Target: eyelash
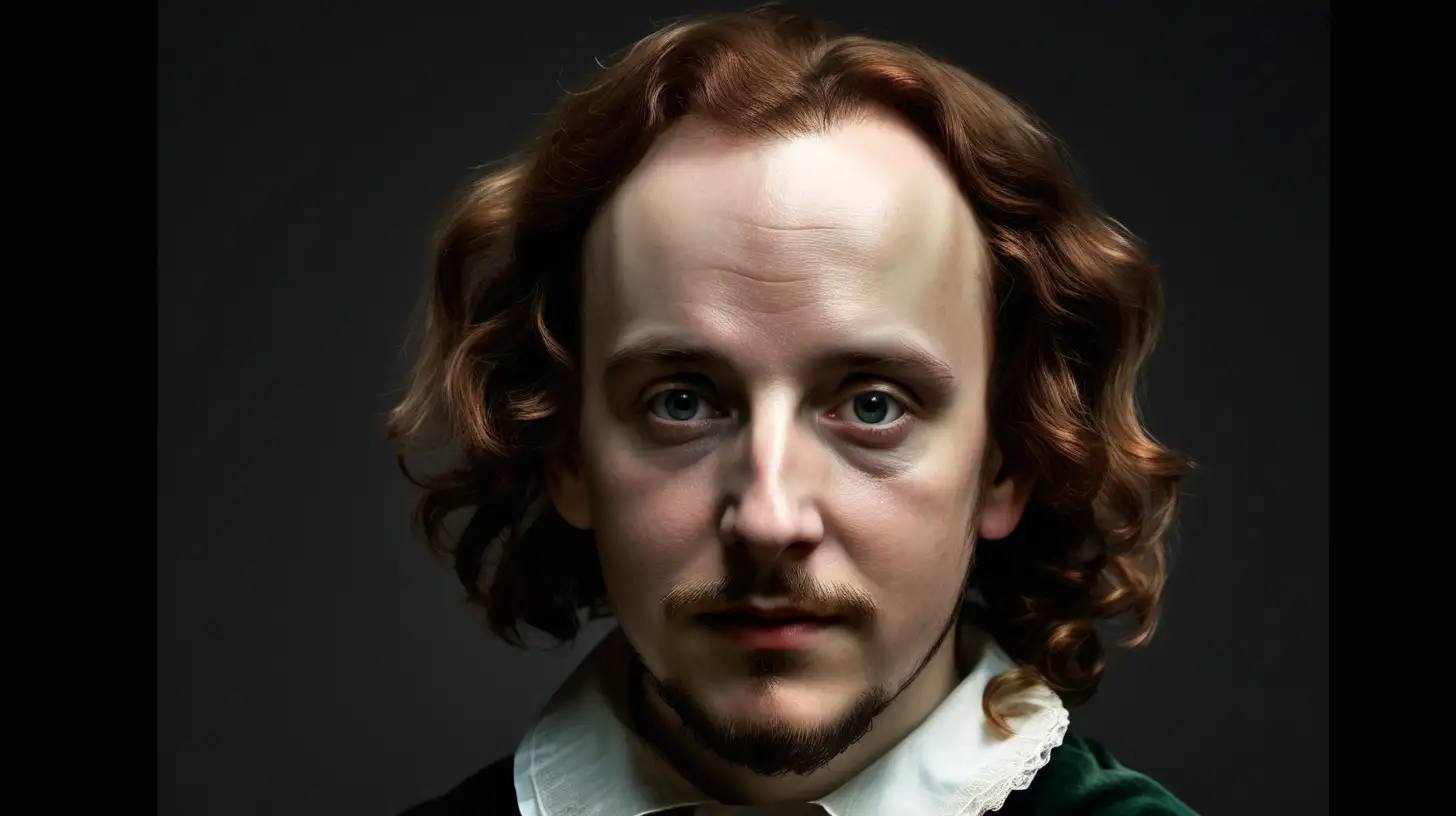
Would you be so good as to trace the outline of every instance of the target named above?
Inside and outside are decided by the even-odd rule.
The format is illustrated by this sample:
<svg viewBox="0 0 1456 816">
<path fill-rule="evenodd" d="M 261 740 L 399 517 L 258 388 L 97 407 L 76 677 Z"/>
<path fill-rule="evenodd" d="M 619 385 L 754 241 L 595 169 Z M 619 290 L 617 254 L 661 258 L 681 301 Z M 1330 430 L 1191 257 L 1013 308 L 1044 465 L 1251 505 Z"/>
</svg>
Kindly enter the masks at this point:
<svg viewBox="0 0 1456 816">
<path fill-rule="evenodd" d="M 856 436 L 856 441 L 869 447 L 886 446 L 900 440 L 915 419 L 916 404 L 899 390 L 882 384 L 878 387 L 869 386 L 855 389 L 836 401 L 829 417 L 832 422 L 844 429 L 844 433 Z M 710 423 L 725 416 L 727 412 L 717 407 L 714 400 L 706 393 L 709 389 L 699 385 L 679 381 L 669 383 L 648 393 L 641 409 L 648 423 L 661 433 L 689 435 L 695 436 Z M 884 394 L 900 407 L 900 416 L 886 425 L 870 425 L 842 419 L 837 415 L 840 408 L 849 404 L 854 398 L 864 394 Z M 690 392 L 698 395 L 703 404 L 719 415 L 710 418 L 678 421 L 665 419 L 656 415 L 653 409 L 654 403 L 665 395 L 678 391 Z"/>
<path fill-rule="evenodd" d="M 908 399 L 889 389 L 881 387 L 871 387 L 854 391 L 838 402 L 830 415 L 832 420 L 848 428 L 853 428 L 851 432 L 873 441 L 886 441 L 904 434 L 904 427 L 912 421 L 912 407 Z M 853 399 L 865 394 L 880 394 L 892 400 L 899 407 L 899 416 L 887 423 L 878 425 L 866 424 L 853 419 L 843 419 L 839 414 L 842 407 L 853 413 Z"/>
</svg>

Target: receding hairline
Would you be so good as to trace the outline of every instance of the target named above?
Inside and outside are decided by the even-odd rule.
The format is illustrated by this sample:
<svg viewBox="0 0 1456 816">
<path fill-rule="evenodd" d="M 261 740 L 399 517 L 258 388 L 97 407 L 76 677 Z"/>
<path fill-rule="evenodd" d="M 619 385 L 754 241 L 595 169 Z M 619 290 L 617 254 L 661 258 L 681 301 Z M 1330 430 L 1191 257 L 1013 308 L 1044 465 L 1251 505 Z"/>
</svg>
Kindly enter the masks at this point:
<svg viewBox="0 0 1456 816">
<path fill-rule="evenodd" d="M 615 267 L 616 240 L 610 228 L 623 213 L 622 206 L 641 207 L 640 194 L 685 169 L 678 159 L 682 157 L 688 166 L 732 158 L 736 153 L 780 150 L 799 138 L 830 138 L 837 132 L 860 129 L 879 133 L 875 138 L 899 142 L 906 151 L 900 161 L 888 156 L 877 158 L 867 176 L 884 185 L 902 204 L 908 196 L 916 198 L 943 223 L 937 227 L 916 219 L 914 229 L 944 230 L 948 244 L 939 274 L 942 280 L 971 281 L 977 290 L 976 299 L 990 299 L 994 262 L 975 203 L 970 199 L 948 157 L 912 121 L 890 108 L 868 100 L 862 105 L 817 127 L 800 128 L 767 135 L 735 129 L 709 117 L 691 113 L 682 116 L 658 135 L 640 160 L 593 213 L 585 233 L 579 260 L 583 277 L 597 278 L 603 271 Z M 675 180 L 667 182 L 672 187 L 682 182 Z"/>
<path fill-rule="evenodd" d="M 836 129 L 877 121 L 894 122 L 928 142 L 926 135 L 902 112 L 878 100 L 866 97 L 850 97 L 851 101 L 815 109 L 815 114 L 791 113 L 774 120 L 772 127 L 764 128 L 761 122 L 738 122 L 702 109 L 689 110 L 676 117 L 661 130 L 654 140 L 654 146 L 670 132 L 677 131 L 679 137 L 715 139 L 727 145 L 737 147 L 759 144 L 769 145 L 802 137 L 824 135 Z"/>
<path fill-rule="evenodd" d="M 901 144 L 901 161 L 883 160 L 875 162 L 877 179 L 899 195 L 936 196 L 929 204 L 934 211 L 962 212 L 968 217 L 963 225 L 980 253 L 985 247 L 983 229 L 977 209 L 945 151 L 908 117 L 887 106 L 868 99 L 835 115 L 765 134 L 693 110 L 679 117 L 657 134 L 639 159 L 593 212 L 583 238 L 588 246 L 609 215 L 618 212 L 624 201 L 635 199 L 642 189 L 660 184 L 667 173 L 720 160 L 732 160 L 745 154 L 767 153 L 788 148 L 793 142 L 809 139 L 829 139 L 838 133 L 874 134 L 869 138 Z"/>
<path fill-rule="evenodd" d="M 851 105 L 826 109 L 821 117 L 790 116 L 770 132 L 732 122 L 703 111 L 690 111 L 676 118 L 654 137 L 642 156 L 622 178 L 618 190 L 640 180 L 645 169 L 658 167 L 663 159 L 717 157 L 736 152 L 781 148 L 797 140 L 828 137 L 837 132 L 865 129 L 895 134 L 916 145 L 919 152 L 944 175 L 964 200 L 957 175 L 942 148 L 934 143 L 930 136 L 901 112 L 867 97 Z M 615 194 L 601 204 L 603 210 L 618 198 Z"/>
</svg>

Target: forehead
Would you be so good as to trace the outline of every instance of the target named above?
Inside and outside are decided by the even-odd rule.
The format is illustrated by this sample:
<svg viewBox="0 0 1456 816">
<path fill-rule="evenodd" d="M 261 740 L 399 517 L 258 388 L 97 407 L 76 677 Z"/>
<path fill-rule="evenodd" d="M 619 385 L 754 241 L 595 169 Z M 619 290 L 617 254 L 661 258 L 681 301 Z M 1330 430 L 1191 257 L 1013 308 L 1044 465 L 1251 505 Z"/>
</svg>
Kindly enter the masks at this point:
<svg viewBox="0 0 1456 816">
<path fill-rule="evenodd" d="M 871 114 L 816 133 L 765 140 L 732 139 L 689 117 L 665 133 L 594 220 L 585 247 L 583 312 L 586 365 L 640 334 L 673 334 L 765 366 L 851 339 L 856 333 L 895 334 L 934 351 L 953 364 L 962 353 L 976 351 L 984 325 L 985 251 L 975 218 L 938 153 L 907 125 L 888 115 Z"/>
</svg>

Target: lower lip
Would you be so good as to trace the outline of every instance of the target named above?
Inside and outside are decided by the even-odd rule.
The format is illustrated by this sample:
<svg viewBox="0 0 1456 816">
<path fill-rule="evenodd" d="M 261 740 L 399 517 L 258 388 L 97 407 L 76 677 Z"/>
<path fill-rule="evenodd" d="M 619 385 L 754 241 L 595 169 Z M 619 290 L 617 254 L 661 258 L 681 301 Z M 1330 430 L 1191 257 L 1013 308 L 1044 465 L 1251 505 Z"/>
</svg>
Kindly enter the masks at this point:
<svg viewBox="0 0 1456 816">
<path fill-rule="evenodd" d="M 795 620 L 782 623 L 765 622 L 759 623 L 709 617 L 704 621 L 710 628 L 747 648 L 771 650 L 790 650 L 806 648 L 817 638 L 835 624 L 829 620 Z"/>
</svg>

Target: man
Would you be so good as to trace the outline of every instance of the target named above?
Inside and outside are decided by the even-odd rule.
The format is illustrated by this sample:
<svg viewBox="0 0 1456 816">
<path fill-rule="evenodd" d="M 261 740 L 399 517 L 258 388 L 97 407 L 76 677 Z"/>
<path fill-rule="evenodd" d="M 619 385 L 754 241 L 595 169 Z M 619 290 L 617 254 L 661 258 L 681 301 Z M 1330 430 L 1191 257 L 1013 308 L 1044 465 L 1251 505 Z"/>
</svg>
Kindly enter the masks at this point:
<svg viewBox="0 0 1456 816">
<path fill-rule="evenodd" d="M 1153 630 L 1163 583 L 1163 540 L 1186 463 L 1146 435 L 1132 402 L 1139 367 L 1153 345 L 1162 306 L 1157 275 L 1130 239 L 1077 195 L 1049 136 L 1007 99 L 963 72 L 899 45 L 861 38 L 830 38 L 801 16 L 766 10 L 675 22 L 643 40 L 585 92 L 567 97 L 528 153 L 470 189 L 438 237 L 422 356 L 391 431 L 405 441 L 433 438 L 458 455 L 457 465 L 423 479 L 419 520 L 499 634 L 520 644 L 523 626 L 569 640 L 586 619 L 612 615 L 619 625 L 561 689 L 513 754 L 411 813 L 635 816 L 648 813 L 1045 814 L 1191 813 L 1167 791 L 1068 730 L 1068 707 L 1094 694 L 1105 663 L 1096 623 L 1127 612 L 1138 643 Z M 460 510 L 468 521 L 456 537 L 444 531 Z"/>
</svg>

